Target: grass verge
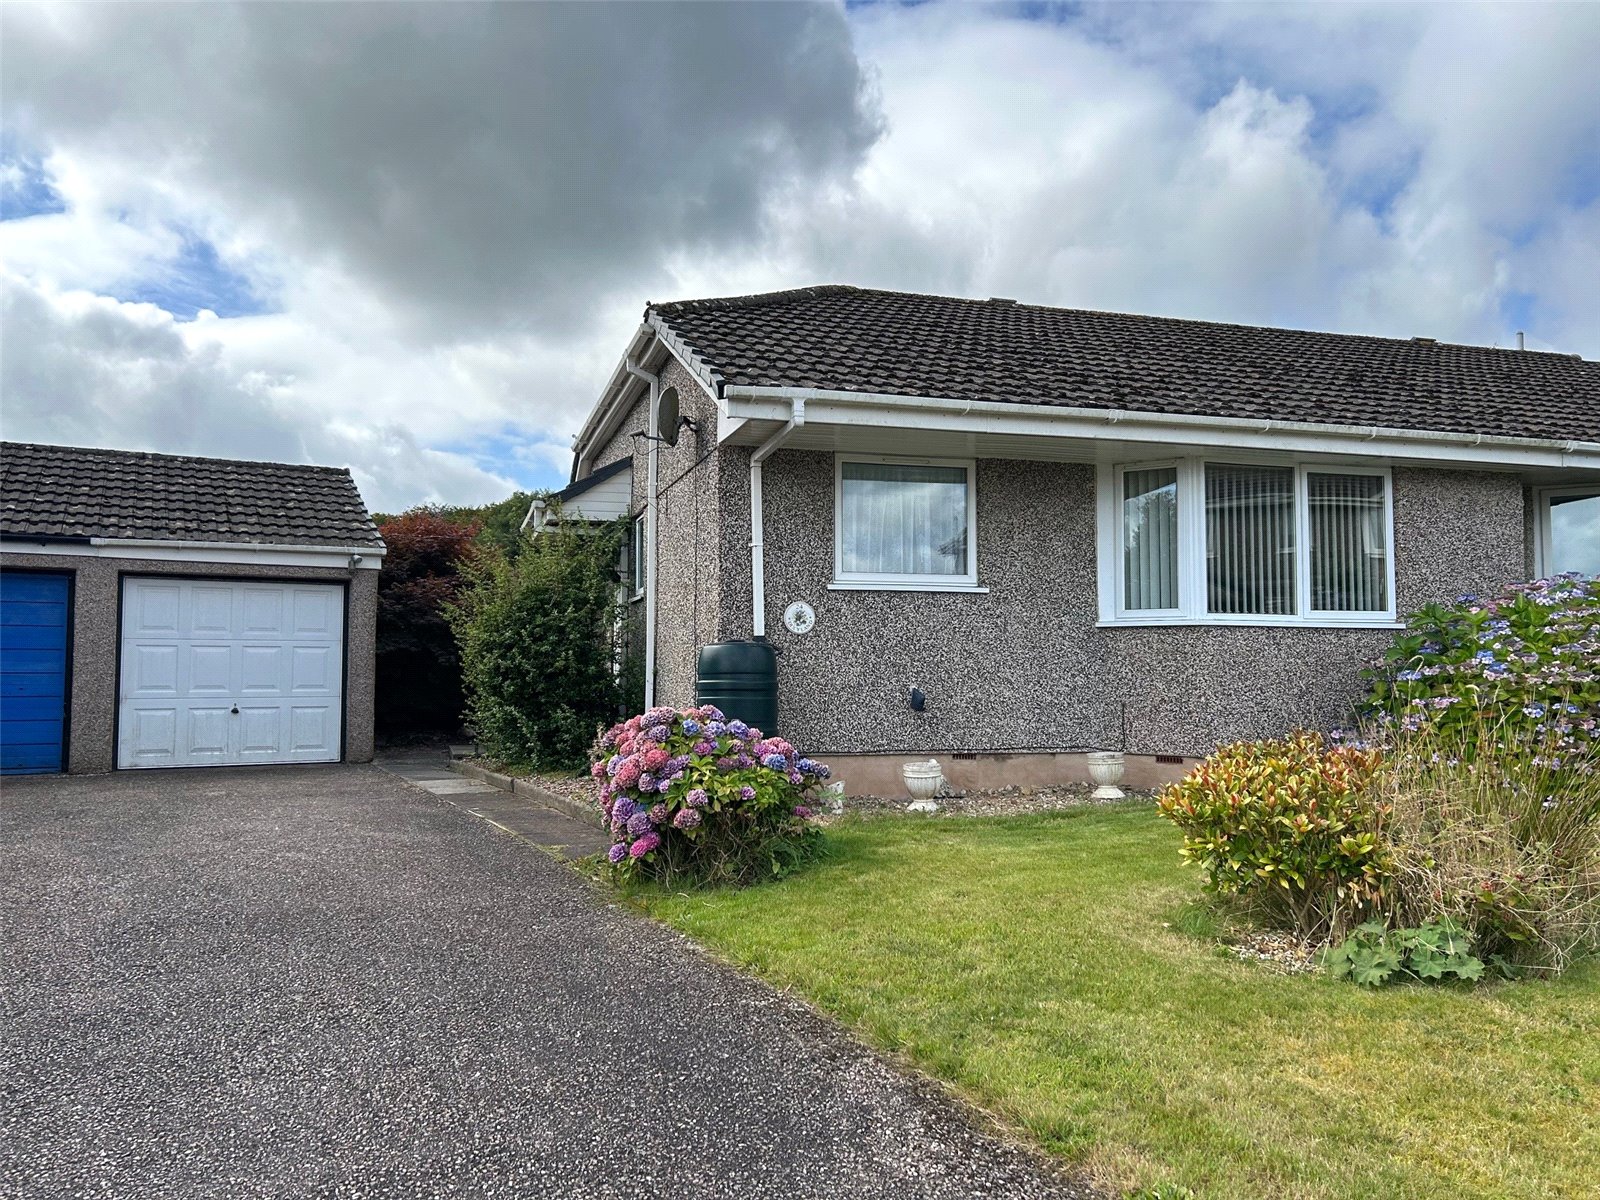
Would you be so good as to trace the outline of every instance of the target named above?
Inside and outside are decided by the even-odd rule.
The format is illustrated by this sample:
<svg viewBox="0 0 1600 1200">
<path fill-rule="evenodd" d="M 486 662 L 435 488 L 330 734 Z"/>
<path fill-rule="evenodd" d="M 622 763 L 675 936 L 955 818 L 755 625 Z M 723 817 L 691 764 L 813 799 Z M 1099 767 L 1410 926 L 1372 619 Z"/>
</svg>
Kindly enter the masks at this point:
<svg viewBox="0 0 1600 1200">
<path fill-rule="evenodd" d="M 1114 1189 L 1203 1197 L 1594 1197 L 1600 1175 L 1600 969 L 1586 963 L 1563 978 L 1466 989 L 1412 986 L 1369 993 L 1321 975 L 1288 976 L 1235 959 L 1204 938 L 1215 931 L 1193 905 L 1198 878 L 1178 863 L 1172 829 L 1142 806 L 991 820 L 890 818 L 835 825 L 825 862 L 783 882 L 740 891 L 639 897 L 650 912 L 779 986 L 792 987 L 887 1051 L 901 1054 Z"/>
</svg>

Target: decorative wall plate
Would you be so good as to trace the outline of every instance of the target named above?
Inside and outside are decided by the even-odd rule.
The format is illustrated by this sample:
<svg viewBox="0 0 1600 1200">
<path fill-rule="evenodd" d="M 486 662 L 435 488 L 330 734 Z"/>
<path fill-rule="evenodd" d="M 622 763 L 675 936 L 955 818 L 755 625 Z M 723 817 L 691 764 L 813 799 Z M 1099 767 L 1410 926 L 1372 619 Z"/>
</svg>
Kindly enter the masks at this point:
<svg viewBox="0 0 1600 1200">
<path fill-rule="evenodd" d="M 791 632 L 798 634 L 804 634 L 811 630 L 815 623 L 815 614 L 811 606 L 802 601 L 796 601 L 788 606 L 784 615 L 784 623 Z"/>
</svg>

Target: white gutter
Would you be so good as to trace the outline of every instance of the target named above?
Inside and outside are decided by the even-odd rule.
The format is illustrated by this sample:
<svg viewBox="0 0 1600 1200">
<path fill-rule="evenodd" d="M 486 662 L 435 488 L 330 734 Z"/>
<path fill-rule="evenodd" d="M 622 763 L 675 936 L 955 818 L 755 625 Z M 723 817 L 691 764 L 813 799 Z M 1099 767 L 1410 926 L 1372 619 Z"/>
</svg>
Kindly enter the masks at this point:
<svg viewBox="0 0 1600 1200">
<path fill-rule="evenodd" d="M 1600 442 L 1516 437 L 1309 422 L 1170 414 L 1122 409 L 1100 409 L 786 387 L 728 385 L 725 389 L 729 419 L 782 420 L 789 405 L 798 398 L 814 407 L 813 423 L 870 426 L 903 424 L 920 429 L 1130 441 L 1179 440 L 1195 444 L 1276 446 L 1301 452 L 1324 452 L 1457 461 L 1503 466 L 1600 468 Z"/>
<path fill-rule="evenodd" d="M 656 585 L 657 567 L 657 505 L 659 432 L 658 427 L 659 375 L 644 371 L 630 358 L 624 362 L 626 373 L 649 384 L 647 431 L 649 441 L 646 502 L 645 643 L 644 706 L 647 710 L 655 706 Z"/>
<path fill-rule="evenodd" d="M 796 395 L 791 402 L 790 416 L 786 423 L 752 452 L 750 466 L 750 496 L 752 575 L 752 636 L 757 640 L 765 638 L 765 618 L 763 522 L 763 462 L 774 452 L 805 422 L 805 397 Z"/>
<path fill-rule="evenodd" d="M 356 546 L 340 545 L 327 546 L 245 542 L 92 537 L 81 541 L 64 541 L 46 537 L 29 538 L 26 534 L 8 534 L 0 538 L 0 551 L 11 553 L 31 553 L 98 558 L 124 558 L 146 561 L 364 569 L 378 570 L 387 551 L 383 546 L 360 545 Z"/>
</svg>

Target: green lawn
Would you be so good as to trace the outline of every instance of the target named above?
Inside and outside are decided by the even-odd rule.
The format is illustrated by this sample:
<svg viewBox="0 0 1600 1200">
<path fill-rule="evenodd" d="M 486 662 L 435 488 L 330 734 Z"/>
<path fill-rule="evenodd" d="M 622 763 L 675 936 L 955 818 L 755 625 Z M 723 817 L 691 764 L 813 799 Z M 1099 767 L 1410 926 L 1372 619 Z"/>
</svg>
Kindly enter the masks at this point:
<svg viewBox="0 0 1600 1200">
<path fill-rule="evenodd" d="M 1189 1188 L 1199 1197 L 1600 1197 L 1600 971 L 1589 965 L 1556 982 L 1522 982 L 1467 989 L 1406 987 L 1371 993 L 1320 975 L 1290 977 L 1235 960 L 1182 927 L 1199 879 L 1176 861 L 1176 832 L 1143 806 L 997 820 L 892 818 L 835 825 L 827 861 L 785 882 L 739 892 L 646 897 L 649 911 L 779 986 L 792 987 L 881 1047 L 903 1055 L 1111 1188 Z"/>
</svg>

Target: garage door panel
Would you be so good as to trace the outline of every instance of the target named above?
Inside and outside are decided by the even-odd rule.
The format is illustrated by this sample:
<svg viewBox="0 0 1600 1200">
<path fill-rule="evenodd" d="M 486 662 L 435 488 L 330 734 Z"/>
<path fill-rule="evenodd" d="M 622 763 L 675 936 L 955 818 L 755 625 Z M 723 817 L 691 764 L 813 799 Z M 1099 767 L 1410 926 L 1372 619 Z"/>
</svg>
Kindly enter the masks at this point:
<svg viewBox="0 0 1600 1200">
<path fill-rule="evenodd" d="M 216 587 L 197 585 L 190 590 L 189 617 L 187 629 L 188 636 L 205 638 L 230 636 L 233 628 L 234 590 L 230 587 Z"/>
<path fill-rule="evenodd" d="M 249 587 L 241 592 L 243 613 L 241 632 L 244 637 L 279 639 L 284 636 L 284 589 L 280 587 L 271 588 Z"/>
<path fill-rule="evenodd" d="M 64 684 L 61 675 L 49 673 L 19 673 L 7 672 L 0 679 L 0 692 L 7 696 L 26 697 L 62 697 Z"/>
<path fill-rule="evenodd" d="M 9 726 L 11 722 L 32 722 L 44 720 L 52 720 L 59 724 L 63 711 L 64 687 L 58 684 L 50 694 L 37 696 L 10 695 L 4 694 L 4 689 L 0 689 L 0 721 L 8 725 L 7 740 L 9 740 Z"/>
<path fill-rule="evenodd" d="M 160 580 L 129 578 L 125 582 L 121 709 L 128 728 L 118 760 L 121 766 L 180 766 L 301 761 L 338 761 L 342 727 L 343 590 L 338 585 L 219 580 Z M 311 696 L 315 703 L 287 706 L 289 696 Z"/>
<path fill-rule="evenodd" d="M 240 754 L 247 758 L 279 757 L 282 747 L 281 735 L 282 719 L 282 709 L 278 706 L 243 706 L 238 716 L 240 735 Z"/>
<path fill-rule="evenodd" d="M 181 634 L 181 584 L 158 585 L 141 583 L 133 592 L 133 604 L 125 604 L 125 635 L 140 638 L 175 638 Z"/>
<path fill-rule="evenodd" d="M 284 691 L 285 662 L 293 648 L 277 644 L 247 644 L 241 647 L 241 693 L 245 695 L 280 694 Z"/>
<path fill-rule="evenodd" d="M 65 628 L 61 624 L 54 628 L 32 625 L 6 626 L 0 633 L 0 640 L 7 649 L 25 649 L 34 650 L 62 649 L 65 645 Z"/>
<path fill-rule="evenodd" d="M 175 647 L 186 668 L 185 694 L 190 697 L 212 697 L 231 696 L 236 692 L 233 667 L 236 649 L 230 644 L 190 644 L 185 648 Z"/>
<path fill-rule="evenodd" d="M 317 637 L 338 637 L 342 624 L 342 607 L 336 594 L 306 589 L 297 589 L 294 595 L 293 613 L 294 617 L 293 631 L 298 638 Z"/>
<path fill-rule="evenodd" d="M 187 711 L 187 735 L 185 741 L 185 757 L 192 763 L 207 761 L 224 762 L 228 757 L 231 707 L 190 707 Z"/>
<path fill-rule="evenodd" d="M 290 713 L 290 747 L 297 756 L 330 752 L 337 736 L 338 720 L 337 710 L 327 705 L 294 705 Z"/>
<path fill-rule="evenodd" d="M 61 673 L 65 664 L 65 648 L 19 648 L 12 643 L 7 629 L 0 637 L 6 648 L 6 670 L 24 674 Z"/>
<path fill-rule="evenodd" d="M 136 645 L 131 648 L 131 656 L 125 657 L 124 672 L 128 679 L 128 694 L 135 698 L 156 697 L 175 697 L 179 694 L 178 677 L 180 662 L 180 653 L 178 645 L 169 641 L 163 643 Z"/>
<path fill-rule="evenodd" d="M 123 732 L 127 752 L 135 763 L 169 760 L 177 756 L 178 748 L 177 736 L 179 725 L 179 715 L 176 707 L 158 707 L 141 705 L 131 710 Z"/>
<path fill-rule="evenodd" d="M 339 665 L 336 648 L 328 646 L 298 646 L 293 649 L 291 673 L 291 690 L 296 695 L 331 695 L 336 691 L 339 683 Z"/>
</svg>

